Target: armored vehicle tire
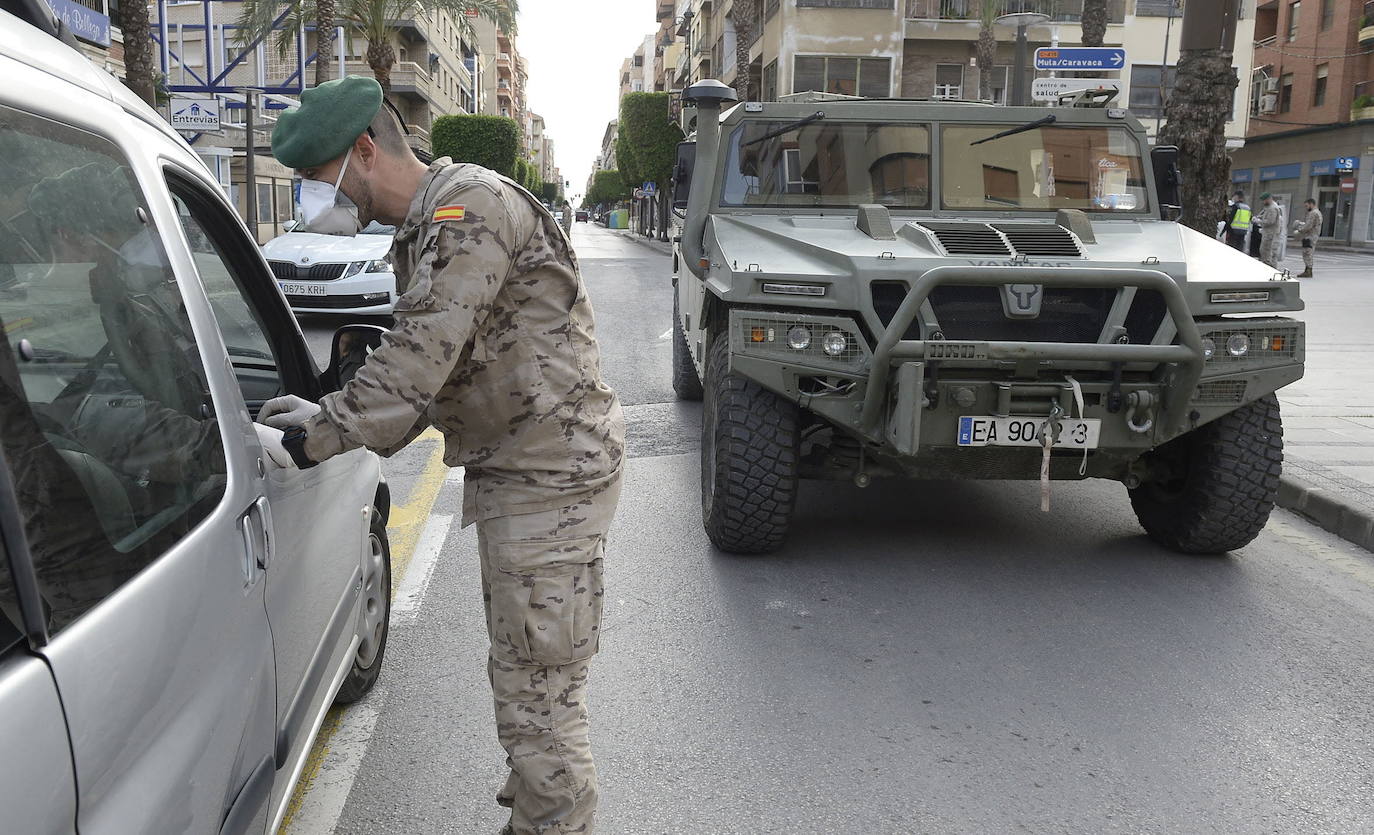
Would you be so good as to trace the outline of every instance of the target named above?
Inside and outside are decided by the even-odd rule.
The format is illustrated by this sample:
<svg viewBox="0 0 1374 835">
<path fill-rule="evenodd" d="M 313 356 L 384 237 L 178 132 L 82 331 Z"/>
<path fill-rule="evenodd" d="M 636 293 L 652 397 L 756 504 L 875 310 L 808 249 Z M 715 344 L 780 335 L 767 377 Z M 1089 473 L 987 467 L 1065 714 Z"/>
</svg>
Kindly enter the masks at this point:
<svg viewBox="0 0 1374 835">
<path fill-rule="evenodd" d="M 382 667 L 388 635 L 391 599 L 391 565 L 389 543 L 385 524 L 380 513 L 374 508 L 372 512 L 369 533 L 369 553 L 363 580 L 363 610 L 359 626 L 364 635 L 352 665 L 335 698 L 336 704 L 351 704 L 362 698 L 375 685 Z"/>
<path fill-rule="evenodd" d="M 673 306 L 672 351 L 673 374 L 672 385 L 678 399 L 692 401 L 702 400 L 703 394 L 702 382 L 693 363 L 691 354 L 681 323 L 679 304 L 675 289 Z"/>
<path fill-rule="evenodd" d="M 701 456 L 703 523 L 709 538 L 718 549 L 737 554 L 761 554 L 777 550 L 786 538 L 794 508 L 799 481 L 800 436 L 798 407 L 744 377 L 728 373 L 729 341 L 725 335 L 717 335 L 708 342 Z"/>
<path fill-rule="evenodd" d="M 1138 520 L 1151 538 L 1170 549 L 1189 554 L 1220 554 L 1240 548 L 1255 539 L 1266 524 L 1274 506 L 1280 478 L 1283 448 L 1280 409 L 1276 397 L 1270 394 L 1166 444 L 1151 454 L 1175 457 L 1171 463 L 1183 476 L 1169 482 L 1148 483 L 1128 492 Z"/>
</svg>

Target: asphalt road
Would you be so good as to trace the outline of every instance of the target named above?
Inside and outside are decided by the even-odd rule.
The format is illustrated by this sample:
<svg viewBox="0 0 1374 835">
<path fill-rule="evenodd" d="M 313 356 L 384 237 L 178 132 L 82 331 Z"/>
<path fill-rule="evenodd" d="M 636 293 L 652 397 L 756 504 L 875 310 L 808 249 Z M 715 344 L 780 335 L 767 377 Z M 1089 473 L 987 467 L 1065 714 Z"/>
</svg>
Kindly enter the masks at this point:
<svg viewBox="0 0 1374 835">
<path fill-rule="evenodd" d="M 627 483 L 608 551 L 606 624 L 592 685 L 593 733 L 603 796 L 598 830 L 607 833 L 1374 832 L 1374 558 L 1281 511 L 1257 542 L 1228 558 L 1184 558 L 1159 549 L 1142 537 L 1119 484 L 1056 485 L 1052 513 L 1040 514 L 1034 484 L 983 483 L 805 486 L 792 542 L 780 556 L 744 559 L 714 552 L 699 526 L 697 408 L 674 403 L 668 385 L 670 299 L 665 257 L 605 230 L 579 223 L 574 236 L 596 312 L 606 377 L 624 397 L 631 438 Z M 461 486 L 436 465 L 436 440 L 424 438 L 385 465 L 401 510 L 393 519 L 398 600 L 383 678 L 368 699 L 328 720 L 287 829 L 293 832 L 495 833 L 505 819 L 492 800 L 504 776 L 485 674 L 485 639 L 473 531 L 457 528 Z M 327 323 L 308 323 L 315 345 L 326 344 Z"/>
</svg>

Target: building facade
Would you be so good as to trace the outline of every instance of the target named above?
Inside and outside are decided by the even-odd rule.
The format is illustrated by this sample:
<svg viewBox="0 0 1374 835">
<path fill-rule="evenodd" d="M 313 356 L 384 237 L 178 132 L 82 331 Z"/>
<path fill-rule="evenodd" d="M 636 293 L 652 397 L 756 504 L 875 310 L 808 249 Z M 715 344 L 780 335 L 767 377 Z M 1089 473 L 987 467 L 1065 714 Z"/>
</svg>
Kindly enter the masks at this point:
<svg viewBox="0 0 1374 835">
<path fill-rule="evenodd" d="M 1260 0 L 1256 12 L 1253 73 L 1247 86 L 1250 128 L 1245 146 L 1233 156 L 1232 180 L 1254 200 L 1259 193 L 1268 191 L 1288 207 L 1290 218 L 1304 198 L 1314 198 L 1323 214 L 1322 237 L 1349 244 L 1374 244 L 1374 178 L 1374 22 L 1374 4 L 1348 0 Z"/>
</svg>

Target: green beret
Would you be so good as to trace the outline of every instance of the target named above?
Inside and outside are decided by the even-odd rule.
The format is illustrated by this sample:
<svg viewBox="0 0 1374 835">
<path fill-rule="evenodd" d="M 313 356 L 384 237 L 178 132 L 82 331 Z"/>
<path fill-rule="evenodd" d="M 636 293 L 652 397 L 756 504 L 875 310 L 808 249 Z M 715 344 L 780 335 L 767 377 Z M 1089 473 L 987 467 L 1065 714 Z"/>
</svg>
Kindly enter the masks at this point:
<svg viewBox="0 0 1374 835">
<path fill-rule="evenodd" d="M 1260 195 L 1260 200 L 1268 199 L 1272 196 L 1269 192 L 1265 192 Z"/>
<path fill-rule="evenodd" d="M 318 166 L 343 155 L 367 128 L 382 106 L 383 91 L 374 78 L 355 75 L 333 80 L 305 90 L 300 94 L 301 106 L 284 112 L 279 116 L 271 138 L 272 155 L 287 168 L 298 169 Z"/>
</svg>

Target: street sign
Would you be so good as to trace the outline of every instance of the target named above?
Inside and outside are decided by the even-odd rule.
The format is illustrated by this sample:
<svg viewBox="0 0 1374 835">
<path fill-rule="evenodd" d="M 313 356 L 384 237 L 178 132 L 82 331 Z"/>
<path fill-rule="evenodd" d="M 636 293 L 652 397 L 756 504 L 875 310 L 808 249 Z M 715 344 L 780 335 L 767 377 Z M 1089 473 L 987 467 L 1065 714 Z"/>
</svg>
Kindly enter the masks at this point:
<svg viewBox="0 0 1374 835">
<path fill-rule="evenodd" d="M 202 99 L 172 98 L 171 103 L 171 126 L 179 130 L 196 131 L 214 131 L 221 129 L 219 102 L 215 99 Z"/>
<path fill-rule="evenodd" d="M 1057 101 L 1060 96 L 1085 90 L 1113 90 L 1119 92 L 1120 88 L 1118 81 L 1110 80 L 1075 78 L 1037 78 L 1032 81 L 1031 94 L 1033 100 L 1050 102 Z"/>
<path fill-rule="evenodd" d="M 1035 51 L 1034 67 L 1039 70 L 1108 70 L 1121 69 L 1126 63 L 1126 50 L 1118 47 L 1079 47 L 1069 48 L 1041 47 Z"/>
<path fill-rule="evenodd" d="M 636 188 L 633 193 L 633 197 L 637 200 L 642 199 L 646 196 L 642 188 Z"/>
<path fill-rule="evenodd" d="M 656 186 L 654 182 L 644 182 L 640 188 L 644 192 L 645 196 L 653 196 L 656 192 Z"/>
<path fill-rule="evenodd" d="M 1340 183 L 1340 191 L 1346 193 L 1353 193 L 1356 188 L 1356 181 L 1352 178 L 1343 178 Z"/>
</svg>

